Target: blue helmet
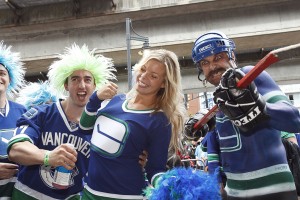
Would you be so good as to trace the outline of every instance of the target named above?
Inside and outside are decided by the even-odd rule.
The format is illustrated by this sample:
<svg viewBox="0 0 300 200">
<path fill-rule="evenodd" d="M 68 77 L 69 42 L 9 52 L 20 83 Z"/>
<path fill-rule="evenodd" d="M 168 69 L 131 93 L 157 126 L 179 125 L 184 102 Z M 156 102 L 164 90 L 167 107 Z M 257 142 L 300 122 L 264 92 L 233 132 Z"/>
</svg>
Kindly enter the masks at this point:
<svg viewBox="0 0 300 200">
<path fill-rule="evenodd" d="M 192 58 L 195 64 L 196 63 L 197 63 L 204 58 L 221 52 L 227 52 L 228 55 L 231 60 L 232 58 L 232 53 L 235 48 L 235 45 L 233 41 L 229 39 L 228 38 L 225 34 L 219 31 L 211 31 L 209 32 L 204 34 L 198 37 L 199 38 L 195 41 L 194 46 L 192 50 Z"/>
</svg>

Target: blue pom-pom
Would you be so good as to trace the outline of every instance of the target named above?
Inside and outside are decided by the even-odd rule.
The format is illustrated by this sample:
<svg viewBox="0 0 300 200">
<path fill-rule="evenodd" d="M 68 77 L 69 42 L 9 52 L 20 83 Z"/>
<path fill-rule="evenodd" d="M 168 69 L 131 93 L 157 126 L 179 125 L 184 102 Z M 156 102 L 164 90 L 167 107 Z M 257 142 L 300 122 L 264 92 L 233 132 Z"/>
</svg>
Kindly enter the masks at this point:
<svg viewBox="0 0 300 200">
<path fill-rule="evenodd" d="M 157 200 L 161 199 L 168 200 L 221 200 L 220 188 L 217 177 L 219 175 L 216 173 L 211 175 L 203 171 L 197 170 L 190 168 L 185 168 L 182 167 L 178 168 L 173 168 L 172 170 L 168 171 L 160 177 L 157 186 L 154 188 L 148 187 L 145 191 L 146 196 L 151 200 Z"/>
</svg>

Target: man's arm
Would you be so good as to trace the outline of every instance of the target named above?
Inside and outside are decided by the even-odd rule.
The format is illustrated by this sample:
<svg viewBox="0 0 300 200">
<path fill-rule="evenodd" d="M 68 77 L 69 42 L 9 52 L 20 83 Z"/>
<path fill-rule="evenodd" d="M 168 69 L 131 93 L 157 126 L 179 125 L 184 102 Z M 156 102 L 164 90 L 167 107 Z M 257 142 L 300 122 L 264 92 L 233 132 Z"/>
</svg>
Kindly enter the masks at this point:
<svg viewBox="0 0 300 200">
<path fill-rule="evenodd" d="M 40 149 L 28 141 L 23 141 L 25 142 L 19 142 L 15 143 L 11 146 L 8 156 L 9 154 L 9 160 L 18 163 L 22 165 L 38 165 L 43 164 L 46 151 L 47 150 Z"/>
<path fill-rule="evenodd" d="M 11 161 L 18 163 L 22 165 L 48 165 L 53 167 L 62 166 L 70 170 L 74 167 L 77 160 L 77 154 L 76 150 L 71 147 L 67 144 L 63 144 L 57 147 L 53 151 L 48 151 L 44 149 L 40 149 L 30 142 L 28 141 L 22 141 L 20 142 L 13 143 L 10 147 L 8 154 Z"/>
</svg>

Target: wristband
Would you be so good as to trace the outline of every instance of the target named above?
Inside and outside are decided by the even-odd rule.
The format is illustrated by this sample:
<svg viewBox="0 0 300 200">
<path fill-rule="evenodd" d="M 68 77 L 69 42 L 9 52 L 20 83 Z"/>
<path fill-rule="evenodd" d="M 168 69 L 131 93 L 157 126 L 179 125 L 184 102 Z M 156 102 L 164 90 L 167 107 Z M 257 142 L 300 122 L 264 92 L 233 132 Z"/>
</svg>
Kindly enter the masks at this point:
<svg viewBox="0 0 300 200">
<path fill-rule="evenodd" d="M 44 164 L 45 166 L 49 166 L 50 164 L 49 163 L 50 151 L 46 151 L 44 159 Z"/>
</svg>

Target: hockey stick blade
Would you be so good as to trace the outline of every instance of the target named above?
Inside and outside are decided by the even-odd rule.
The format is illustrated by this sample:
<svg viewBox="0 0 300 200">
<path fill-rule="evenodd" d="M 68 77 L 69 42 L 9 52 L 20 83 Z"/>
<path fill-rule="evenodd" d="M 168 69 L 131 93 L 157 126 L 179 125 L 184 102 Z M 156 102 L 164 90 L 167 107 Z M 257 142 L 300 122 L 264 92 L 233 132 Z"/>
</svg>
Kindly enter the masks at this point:
<svg viewBox="0 0 300 200">
<path fill-rule="evenodd" d="M 250 71 L 237 83 L 237 87 L 240 88 L 244 88 L 250 84 L 261 72 L 271 65 L 279 61 L 293 58 L 299 56 L 300 56 L 300 43 L 299 43 L 297 44 L 296 44 L 276 49 L 270 52 L 257 63 L 254 68 Z M 210 109 L 208 113 L 203 116 L 195 125 L 194 123 L 194 130 L 198 130 L 204 126 L 210 119 L 214 117 L 218 109 L 217 105 L 216 105 L 211 109 Z"/>
</svg>

